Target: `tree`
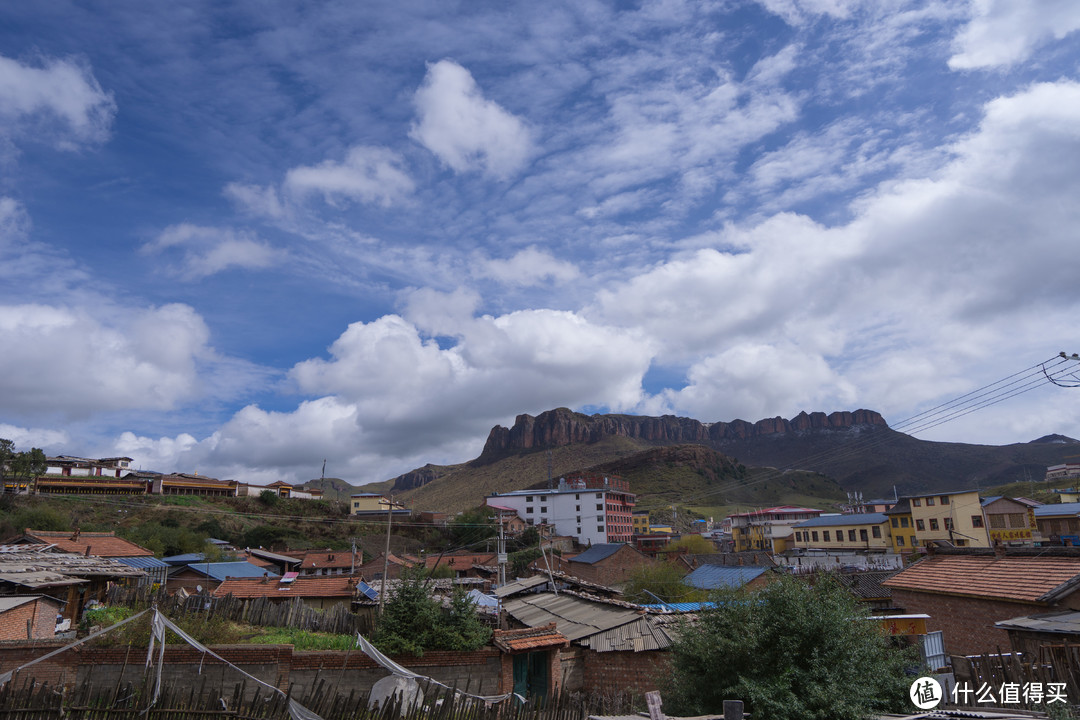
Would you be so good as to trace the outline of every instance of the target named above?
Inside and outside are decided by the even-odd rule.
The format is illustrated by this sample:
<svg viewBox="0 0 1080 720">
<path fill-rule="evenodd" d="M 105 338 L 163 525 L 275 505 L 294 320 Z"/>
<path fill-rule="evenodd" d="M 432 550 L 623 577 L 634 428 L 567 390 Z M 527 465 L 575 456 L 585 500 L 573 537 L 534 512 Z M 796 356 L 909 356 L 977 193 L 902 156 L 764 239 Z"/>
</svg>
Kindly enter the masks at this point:
<svg viewBox="0 0 1080 720">
<path fill-rule="evenodd" d="M 671 603 L 682 602 L 698 602 L 706 599 L 708 593 L 683 583 L 684 572 L 675 565 L 667 563 L 659 563 L 651 565 L 644 565 L 634 568 L 623 592 L 624 599 L 630 602 L 646 604 L 653 604 L 659 601 Z"/>
<path fill-rule="evenodd" d="M 827 578 L 812 586 L 788 576 L 756 592 L 732 591 L 715 594 L 716 608 L 700 611 L 695 627 L 683 626 L 672 646 L 670 671 L 665 674 L 665 699 L 674 714 L 693 715 L 721 712 L 724 699 L 742 699 L 757 720 L 855 720 L 872 714 L 904 708 L 911 679 L 905 671 L 916 666 L 911 647 L 901 651 L 837 581 Z"/>
<path fill-rule="evenodd" d="M 404 572 L 400 581 L 390 592 L 372 642 L 383 652 L 389 654 L 406 653 L 422 657 L 424 650 L 446 650 L 471 651 L 483 646 L 491 636 L 491 630 L 478 619 L 472 602 L 460 587 L 455 589 L 448 612 L 444 610 L 439 601 L 432 597 L 425 576 L 423 568 Z"/>
<path fill-rule="evenodd" d="M 497 527 L 494 520 L 494 509 L 488 506 L 482 506 L 461 513 L 448 524 L 453 544 L 458 547 L 467 547 L 497 535 Z"/>
<path fill-rule="evenodd" d="M 696 534 L 687 534 L 676 541 L 671 543 L 666 547 L 665 552 L 672 554 L 682 553 L 697 554 L 708 554 L 716 552 L 716 547 L 711 541 L 700 535 Z"/>
<path fill-rule="evenodd" d="M 43 451 L 39 448 L 33 448 L 27 451 L 15 452 L 13 441 L 0 438 L 0 478 L 10 477 L 18 481 L 22 480 L 31 481 L 47 471 L 47 459 Z"/>
</svg>

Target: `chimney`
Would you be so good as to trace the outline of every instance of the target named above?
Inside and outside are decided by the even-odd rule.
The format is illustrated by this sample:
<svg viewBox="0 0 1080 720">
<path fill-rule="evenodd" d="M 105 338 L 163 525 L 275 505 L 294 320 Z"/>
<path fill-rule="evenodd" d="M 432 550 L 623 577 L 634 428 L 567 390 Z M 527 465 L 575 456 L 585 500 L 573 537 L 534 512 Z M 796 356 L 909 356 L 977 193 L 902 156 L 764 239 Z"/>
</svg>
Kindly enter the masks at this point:
<svg viewBox="0 0 1080 720">
<path fill-rule="evenodd" d="M 70 539 L 72 541 L 76 541 L 78 540 L 80 536 L 80 532 L 81 532 L 78 526 L 76 526 L 73 531 L 73 534 Z"/>
<path fill-rule="evenodd" d="M 85 552 L 85 557 L 90 557 L 91 553 L 91 546 L 87 545 Z"/>
<path fill-rule="evenodd" d="M 994 552 L 996 558 L 1001 558 L 1005 557 L 1006 553 L 1006 549 L 1000 540 L 995 540 L 993 548 Z"/>
<path fill-rule="evenodd" d="M 264 575 L 261 581 L 261 583 L 268 583 L 269 576 L 268 573 L 264 572 Z"/>
</svg>

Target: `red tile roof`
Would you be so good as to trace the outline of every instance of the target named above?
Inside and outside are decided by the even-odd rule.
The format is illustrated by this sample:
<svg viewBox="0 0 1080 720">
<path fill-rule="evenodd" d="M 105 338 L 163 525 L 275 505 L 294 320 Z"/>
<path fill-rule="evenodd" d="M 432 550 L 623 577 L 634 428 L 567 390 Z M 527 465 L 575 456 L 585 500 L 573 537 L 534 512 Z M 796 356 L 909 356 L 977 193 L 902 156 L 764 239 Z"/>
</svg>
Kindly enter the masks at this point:
<svg viewBox="0 0 1080 720">
<path fill-rule="evenodd" d="M 503 652 L 512 653 L 530 651 L 543 648 L 565 647 L 569 645 L 568 638 L 556 630 L 557 623 L 552 622 L 542 626 L 513 630 L 494 630 L 493 644 Z"/>
<path fill-rule="evenodd" d="M 1048 603 L 1080 587 L 1080 557 L 997 557 L 993 555 L 935 555 L 917 562 L 882 583 L 883 586 L 895 589 L 954 595 L 1001 599 L 1010 601 L 1034 603 Z"/>
<path fill-rule="evenodd" d="M 304 570 L 328 568 L 349 568 L 363 564 L 362 552 L 357 552 L 355 560 L 351 551 L 310 551 L 302 554 L 302 561 L 299 567 Z"/>
<path fill-rule="evenodd" d="M 123 557 L 153 557 L 153 551 L 117 536 L 112 532 L 105 533 L 62 531 L 37 531 L 26 528 L 24 536 L 38 542 L 51 544 L 61 551 L 108 558 Z"/>
<path fill-rule="evenodd" d="M 466 569 L 476 565 L 496 565 L 496 553 L 448 553 L 440 557 L 438 554 L 428 555 L 425 559 L 425 564 L 428 569 L 435 567 L 437 562 L 440 566 L 447 566 L 456 569 Z"/>
<path fill-rule="evenodd" d="M 355 579 L 343 576 L 336 577 L 298 577 L 290 583 L 282 583 L 279 578 L 228 578 L 215 589 L 213 595 L 221 597 L 230 594 L 239 598 L 269 597 L 274 598 L 349 598 L 355 594 Z"/>
</svg>

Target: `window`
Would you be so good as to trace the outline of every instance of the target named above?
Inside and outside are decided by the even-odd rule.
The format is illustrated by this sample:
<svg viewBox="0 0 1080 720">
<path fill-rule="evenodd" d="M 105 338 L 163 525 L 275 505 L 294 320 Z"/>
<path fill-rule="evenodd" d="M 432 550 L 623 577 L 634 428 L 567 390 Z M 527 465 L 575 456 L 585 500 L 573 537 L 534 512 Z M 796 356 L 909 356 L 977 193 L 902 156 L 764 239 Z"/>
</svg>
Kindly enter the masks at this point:
<svg viewBox="0 0 1080 720">
<path fill-rule="evenodd" d="M 597 503 L 596 506 L 596 510 L 599 511 L 603 511 L 604 507 L 605 506 L 601 503 Z"/>
<path fill-rule="evenodd" d="M 898 528 L 899 526 L 898 518 L 894 517 L 892 518 L 891 519 L 891 524 L 893 528 Z"/>
<path fill-rule="evenodd" d="M 921 499 L 915 498 L 911 500 L 911 503 L 913 507 L 921 507 Z"/>
<path fill-rule="evenodd" d="M 1004 515 L 996 513 L 989 515 L 990 527 L 996 529 L 1004 529 L 1006 526 L 1006 519 Z"/>
<path fill-rule="evenodd" d="M 831 531 L 823 531 L 823 541 L 825 542 L 829 542 L 831 541 L 830 532 Z"/>
<path fill-rule="evenodd" d="M 882 538 L 881 531 L 881 527 L 876 525 L 872 527 L 872 536 L 875 538 Z"/>
<path fill-rule="evenodd" d="M 921 519 L 917 519 L 916 521 L 915 519 L 916 529 L 919 531 L 924 531 L 925 529 L 925 525 L 923 520 Z"/>
<path fill-rule="evenodd" d="M 580 505 L 576 505 L 575 508 L 576 511 L 580 512 L 581 507 Z"/>
<path fill-rule="evenodd" d="M 797 542 L 802 542 L 802 532 L 800 531 L 796 531 L 795 534 L 795 538 Z"/>
<path fill-rule="evenodd" d="M 602 525 L 597 527 L 597 531 L 602 533 L 604 530 L 603 526 Z"/>
<path fill-rule="evenodd" d="M 575 494 L 575 500 L 580 500 L 580 494 Z"/>
<path fill-rule="evenodd" d="M 597 499 L 601 499 L 603 496 L 603 494 L 601 493 L 596 493 L 595 496 Z"/>
<path fill-rule="evenodd" d="M 931 518 L 929 521 L 929 526 L 931 531 L 935 531 L 939 530 L 939 524 L 937 519 Z"/>
<path fill-rule="evenodd" d="M 818 532 L 816 531 L 812 531 L 812 538 L 814 542 L 818 542 Z"/>
<path fill-rule="evenodd" d="M 540 509 L 540 510 L 542 513 L 546 513 L 547 511 L 547 507 L 546 505 L 542 505 Z"/>
<path fill-rule="evenodd" d="M 945 518 L 944 521 L 944 525 L 945 529 L 950 531 L 953 530 L 953 522 L 951 518 Z"/>
<path fill-rule="evenodd" d="M 854 529 L 850 529 L 849 531 L 848 529 L 848 538 L 849 542 L 854 542 L 856 539 L 856 532 Z"/>
<path fill-rule="evenodd" d="M 926 506 L 930 507 L 935 505 L 935 498 L 933 497 L 929 497 L 927 498 L 926 499 Z"/>
<path fill-rule="evenodd" d="M 866 529 L 860 529 L 860 540 L 864 542 L 866 542 L 869 540 L 868 533 Z"/>
<path fill-rule="evenodd" d="M 905 545 L 905 541 L 903 536 L 902 536 L 897 535 L 895 539 L 896 539 L 896 544 L 899 548 L 899 546 L 903 546 Z"/>
<path fill-rule="evenodd" d="M 526 496 L 526 502 L 533 502 L 533 496 Z"/>
<path fill-rule="evenodd" d="M 941 505 L 948 505 L 950 504 L 949 497 L 947 496 L 940 496 L 939 500 Z"/>
<path fill-rule="evenodd" d="M 901 527 L 904 528 L 908 528 L 910 525 L 909 520 L 910 519 L 906 517 L 902 517 L 901 520 Z"/>
<path fill-rule="evenodd" d="M 967 545 L 968 544 L 967 540 L 966 540 L 959 539 L 955 540 L 955 545 L 959 547 L 963 547 Z"/>
<path fill-rule="evenodd" d="M 915 536 L 911 536 L 910 539 L 910 544 L 913 548 L 917 546 L 917 540 Z"/>
<path fill-rule="evenodd" d="M 527 506 L 526 509 L 526 513 L 530 514 L 534 511 L 532 506 Z"/>
<path fill-rule="evenodd" d="M 1009 527 L 1014 528 L 1022 528 L 1027 527 L 1027 516 L 1022 513 L 1010 513 L 1008 516 Z"/>
<path fill-rule="evenodd" d="M 980 514 L 971 516 L 972 526 L 975 528 L 983 528 L 984 526 L 983 518 Z"/>
</svg>

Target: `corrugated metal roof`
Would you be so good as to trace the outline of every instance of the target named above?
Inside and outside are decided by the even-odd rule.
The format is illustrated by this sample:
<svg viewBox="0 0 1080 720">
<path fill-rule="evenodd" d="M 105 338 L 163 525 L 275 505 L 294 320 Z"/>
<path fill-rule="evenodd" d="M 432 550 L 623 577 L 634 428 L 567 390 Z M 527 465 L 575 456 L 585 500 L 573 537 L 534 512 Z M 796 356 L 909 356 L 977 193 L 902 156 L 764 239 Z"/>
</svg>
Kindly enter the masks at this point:
<svg viewBox="0 0 1080 720">
<path fill-rule="evenodd" d="M 1034 508 L 1034 513 L 1036 517 L 1064 516 L 1073 516 L 1080 515 L 1080 502 L 1066 503 L 1044 505 Z"/>
<path fill-rule="evenodd" d="M 795 528 L 842 526 L 853 525 L 869 525 L 886 523 L 888 519 L 884 513 L 861 513 L 855 514 L 826 515 L 803 521 L 793 526 Z"/>
<path fill-rule="evenodd" d="M 146 569 L 169 568 L 170 564 L 154 557 L 120 557 L 115 559 L 121 563 L 128 566 L 141 569 Z"/>
<path fill-rule="evenodd" d="M 32 602 L 46 596 L 38 595 L 32 595 L 29 596 L 0 597 L 0 612 L 4 612 Z"/>
<path fill-rule="evenodd" d="M 162 558 L 163 562 L 164 562 L 171 566 L 187 565 L 192 563 L 205 561 L 205 553 L 186 553 Z"/>
<path fill-rule="evenodd" d="M 627 651 L 636 652 L 665 649 L 671 645 L 671 638 L 661 627 L 646 616 L 640 616 L 636 620 L 584 638 L 580 644 L 597 652 Z"/>
<path fill-rule="evenodd" d="M 571 640 L 579 639 L 631 622 L 641 617 L 640 612 L 606 603 L 593 602 L 564 593 L 557 595 L 546 593 L 515 598 L 503 603 L 506 612 L 520 622 L 529 627 L 538 627 L 555 621 L 558 631 Z"/>
<path fill-rule="evenodd" d="M 751 566 L 733 567 L 728 566 L 702 565 L 682 579 L 685 584 L 702 589 L 711 590 L 722 588 L 737 588 L 751 581 L 766 572 L 767 568 Z"/>
<path fill-rule="evenodd" d="M 541 575 L 538 575 L 527 578 L 525 578 L 509 582 L 493 591 L 494 595 L 500 598 L 515 594 L 515 593 L 534 588 L 549 582 L 547 577 Z"/>
<path fill-rule="evenodd" d="M 1080 611 L 1067 611 L 1018 617 L 998 622 L 995 627 L 1006 629 L 1016 629 L 1048 633 L 1080 635 Z"/>
<path fill-rule="evenodd" d="M 277 578 L 277 574 L 264 568 L 245 561 L 235 561 L 233 562 L 203 563 L 194 563 L 187 566 L 188 570 L 194 571 L 214 580 L 223 581 L 228 577 L 245 578 L 261 578 L 265 575 Z"/>
</svg>

